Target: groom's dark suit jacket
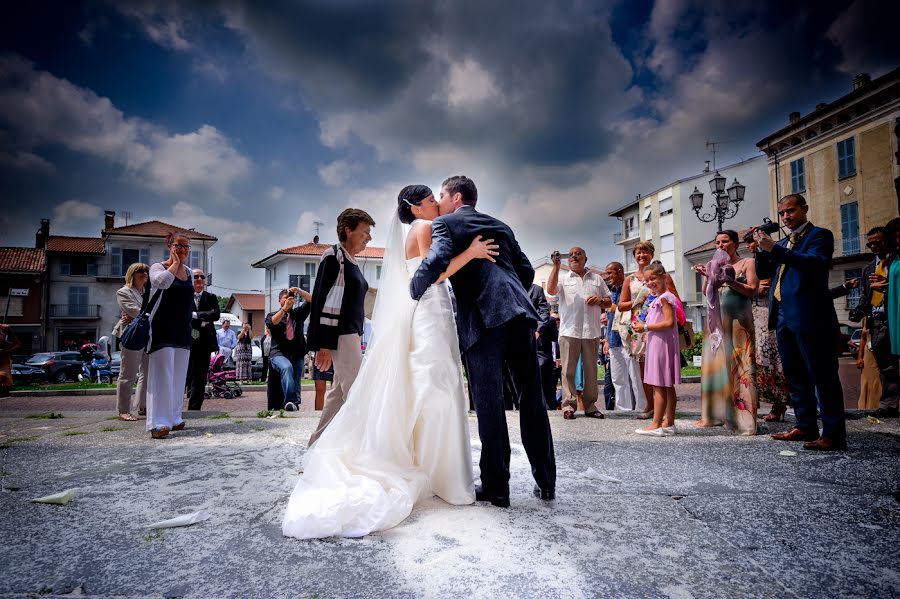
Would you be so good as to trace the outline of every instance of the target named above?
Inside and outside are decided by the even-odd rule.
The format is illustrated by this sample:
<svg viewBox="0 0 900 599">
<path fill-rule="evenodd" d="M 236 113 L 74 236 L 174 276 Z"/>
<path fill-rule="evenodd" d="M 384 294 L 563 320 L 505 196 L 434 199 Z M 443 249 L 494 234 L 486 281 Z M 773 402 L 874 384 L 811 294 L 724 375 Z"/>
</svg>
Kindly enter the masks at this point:
<svg viewBox="0 0 900 599">
<path fill-rule="evenodd" d="M 457 326 L 461 349 L 465 351 L 474 345 L 485 329 L 499 326 L 519 316 L 524 316 L 537 322 L 539 318 L 528 293 L 534 279 L 534 271 L 527 257 L 521 249 L 509 227 L 493 217 L 478 212 L 472 207 L 464 205 L 451 214 L 438 217 L 432 223 L 432 244 L 429 252 L 411 279 L 410 290 L 413 299 L 418 300 L 447 268 L 452 258 L 466 250 L 478 234 L 484 239 L 492 239 L 499 247 L 496 263 L 483 259 L 472 260 L 450 278 L 457 301 Z"/>
</svg>

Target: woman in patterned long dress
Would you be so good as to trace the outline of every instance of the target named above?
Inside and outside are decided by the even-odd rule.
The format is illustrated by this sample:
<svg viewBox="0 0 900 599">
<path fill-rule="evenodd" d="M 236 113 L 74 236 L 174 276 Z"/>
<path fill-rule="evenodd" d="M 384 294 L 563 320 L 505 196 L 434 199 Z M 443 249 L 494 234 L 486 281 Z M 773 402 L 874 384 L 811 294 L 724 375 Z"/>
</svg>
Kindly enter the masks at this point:
<svg viewBox="0 0 900 599">
<path fill-rule="evenodd" d="M 637 322 L 646 322 L 648 310 L 654 299 L 644 282 L 643 269 L 649 265 L 654 258 L 655 248 L 651 241 L 640 241 L 633 248 L 633 255 L 637 264 L 637 271 L 626 277 L 617 307 L 619 312 L 629 321 L 618 329 L 624 344 L 633 358 L 639 360 L 642 380 L 644 375 L 644 356 L 646 341 L 646 332 L 636 334 L 632 325 Z M 637 398 L 635 409 L 643 409 L 636 419 L 644 420 L 653 418 L 653 389 L 644 383 L 643 387 L 645 397 Z M 670 275 L 666 273 L 666 289 L 680 301 L 676 287 Z"/>
<path fill-rule="evenodd" d="M 237 338 L 237 344 L 235 350 L 235 357 L 236 369 L 235 376 L 237 380 L 244 382 L 249 382 L 252 378 L 251 364 L 252 358 L 252 333 L 250 325 L 245 322 L 240 333 Z"/>
<path fill-rule="evenodd" d="M 783 421 L 785 412 L 790 405 L 790 396 L 779 353 L 775 331 L 768 330 L 770 279 L 759 280 L 759 285 L 752 309 L 756 340 L 756 378 L 759 401 L 766 401 L 772 404 L 771 411 L 762 419 L 768 422 L 776 422 Z M 748 246 L 749 252 L 756 254 L 756 242 L 751 242 Z"/>
<path fill-rule="evenodd" d="M 702 354 L 701 379 L 701 419 L 695 425 L 703 427 L 726 425 L 728 429 L 746 435 L 756 435 L 756 414 L 758 407 L 758 395 L 756 383 L 755 332 L 752 310 L 752 298 L 757 294 L 758 282 L 753 258 L 742 258 L 737 254 L 738 236 L 735 231 L 727 230 L 716 235 L 716 247 L 726 252 L 735 271 L 735 279 L 721 286 L 719 292 L 722 327 L 722 343 L 714 350 L 708 336 L 704 338 Z M 697 265 L 694 269 L 706 278 L 707 274 L 705 265 Z"/>
</svg>

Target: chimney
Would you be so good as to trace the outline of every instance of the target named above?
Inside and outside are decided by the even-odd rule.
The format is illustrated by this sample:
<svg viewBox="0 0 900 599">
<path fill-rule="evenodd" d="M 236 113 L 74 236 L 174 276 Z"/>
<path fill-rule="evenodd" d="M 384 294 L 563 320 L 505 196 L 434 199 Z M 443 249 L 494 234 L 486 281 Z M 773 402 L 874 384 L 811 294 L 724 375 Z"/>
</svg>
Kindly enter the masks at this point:
<svg viewBox="0 0 900 599">
<path fill-rule="evenodd" d="M 703 172 L 706 173 L 710 172 L 710 161 L 708 160 L 705 161 L 705 166 Z"/>
<path fill-rule="evenodd" d="M 796 111 L 795 112 L 791 112 L 789 115 L 789 120 L 790 124 L 794 124 L 798 122 L 801 118 L 801 113 Z"/>
<path fill-rule="evenodd" d="M 115 223 L 114 225 L 115 217 L 115 211 L 107 210 L 104 213 L 104 230 L 109 230 L 115 228 Z"/>
<path fill-rule="evenodd" d="M 39 249 L 45 249 L 49 236 L 50 219 L 41 219 L 39 229 L 36 233 L 35 242 L 35 247 Z"/>
<path fill-rule="evenodd" d="M 315 235 L 313 239 L 313 244 L 318 244 L 319 242 L 319 235 Z"/>
<path fill-rule="evenodd" d="M 861 73 L 856 75 L 853 79 L 853 90 L 857 90 L 871 83 L 871 76 L 867 73 Z"/>
<path fill-rule="evenodd" d="M 823 110 L 828 107 L 828 104 L 826 103 L 817 103 L 815 109 L 816 111 L 820 111 Z"/>
</svg>

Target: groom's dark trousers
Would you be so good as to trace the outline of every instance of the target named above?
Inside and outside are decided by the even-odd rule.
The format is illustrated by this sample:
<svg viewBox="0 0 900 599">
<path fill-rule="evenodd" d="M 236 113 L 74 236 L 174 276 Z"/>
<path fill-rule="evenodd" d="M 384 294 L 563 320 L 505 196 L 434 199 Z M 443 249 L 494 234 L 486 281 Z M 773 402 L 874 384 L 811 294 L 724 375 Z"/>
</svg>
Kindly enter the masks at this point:
<svg viewBox="0 0 900 599">
<path fill-rule="evenodd" d="M 482 487 L 487 494 L 502 497 L 509 497 L 509 478 L 510 448 L 504 402 L 503 378 L 497 375 L 506 364 L 515 387 L 519 392 L 519 413 L 521 434 L 525 450 L 531 464 L 535 480 L 542 489 L 555 489 L 555 462 L 546 409 L 543 398 L 534 337 L 535 327 L 533 321 L 524 317 L 518 317 L 500 326 L 487 329 L 474 345 L 466 351 L 464 357 L 469 378 L 482 383 L 470 386 L 475 406 L 482 449 L 480 464 Z"/>
</svg>

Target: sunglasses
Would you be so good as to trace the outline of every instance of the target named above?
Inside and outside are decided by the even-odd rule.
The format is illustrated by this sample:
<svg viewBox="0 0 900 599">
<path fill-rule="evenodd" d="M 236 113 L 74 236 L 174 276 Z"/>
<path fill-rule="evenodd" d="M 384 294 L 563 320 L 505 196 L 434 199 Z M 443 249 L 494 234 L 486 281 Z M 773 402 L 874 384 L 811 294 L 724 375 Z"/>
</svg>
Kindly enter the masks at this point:
<svg viewBox="0 0 900 599">
<path fill-rule="evenodd" d="M 192 247 L 189 245 L 188 245 L 176 243 L 172 245 L 173 248 L 178 249 L 184 249 L 188 250 Z"/>
<path fill-rule="evenodd" d="M 149 274 L 149 271 L 146 269 L 142 269 L 144 268 L 135 270 L 135 274 Z"/>
<path fill-rule="evenodd" d="M 201 280 L 205 280 L 205 275 L 193 275 L 193 278 L 196 280 L 200 279 Z"/>
</svg>

